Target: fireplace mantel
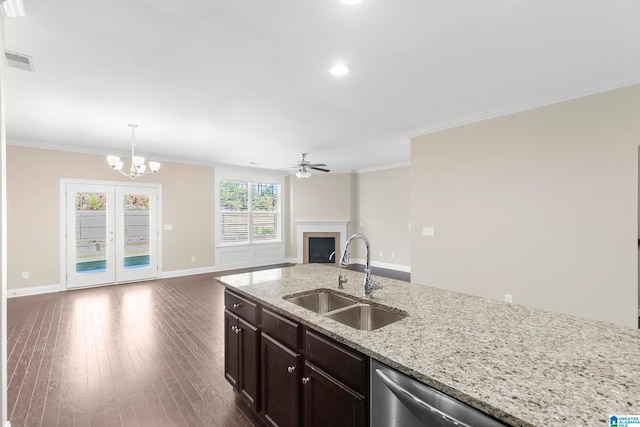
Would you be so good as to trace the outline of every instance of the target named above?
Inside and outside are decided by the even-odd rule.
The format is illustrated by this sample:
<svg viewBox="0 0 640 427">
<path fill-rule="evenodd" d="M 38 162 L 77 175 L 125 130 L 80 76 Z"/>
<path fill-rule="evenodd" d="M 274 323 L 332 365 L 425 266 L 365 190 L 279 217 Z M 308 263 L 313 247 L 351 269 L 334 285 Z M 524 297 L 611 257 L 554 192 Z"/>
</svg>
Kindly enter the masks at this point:
<svg viewBox="0 0 640 427">
<path fill-rule="evenodd" d="M 297 230 L 297 244 L 296 248 L 297 252 L 297 263 L 303 263 L 304 233 L 339 233 L 339 253 L 343 249 L 346 243 L 347 235 L 347 229 L 349 222 L 344 220 L 324 220 L 317 221 L 303 220 L 295 221 Z"/>
</svg>

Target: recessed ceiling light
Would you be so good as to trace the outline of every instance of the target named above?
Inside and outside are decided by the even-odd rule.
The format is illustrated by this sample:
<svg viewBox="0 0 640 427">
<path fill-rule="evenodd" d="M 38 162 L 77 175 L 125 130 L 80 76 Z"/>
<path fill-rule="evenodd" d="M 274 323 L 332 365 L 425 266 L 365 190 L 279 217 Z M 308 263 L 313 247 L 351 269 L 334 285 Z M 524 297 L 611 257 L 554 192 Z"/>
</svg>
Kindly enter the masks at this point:
<svg viewBox="0 0 640 427">
<path fill-rule="evenodd" d="M 340 64 L 333 66 L 329 71 L 332 75 L 337 76 L 343 76 L 347 74 L 348 74 L 349 70 L 347 66 L 342 64 Z"/>
<path fill-rule="evenodd" d="M 358 4 L 362 2 L 362 0 L 341 0 L 344 4 L 351 5 L 353 5 Z"/>
</svg>

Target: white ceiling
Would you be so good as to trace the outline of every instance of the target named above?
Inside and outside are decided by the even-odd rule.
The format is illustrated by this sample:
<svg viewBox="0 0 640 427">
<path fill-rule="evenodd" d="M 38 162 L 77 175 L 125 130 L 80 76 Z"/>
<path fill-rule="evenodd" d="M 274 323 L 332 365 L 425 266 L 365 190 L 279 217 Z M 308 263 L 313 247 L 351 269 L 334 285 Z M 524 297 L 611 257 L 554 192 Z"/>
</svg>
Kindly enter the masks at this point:
<svg viewBox="0 0 640 427">
<path fill-rule="evenodd" d="M 631 0 L 365 0 L 358 6 L 346 6 L 338 0 L 24 0 L 27 17 L 5 20 L 5 49 L 34 57 L 35 73 L 7 67 L 5 77 L 7 143 L 47 146 L 107 154 L 126 154 L 130 147 L 128 122 L 139 124 L 137 152 L 151 159 L 248 166 L 252 161 L 265 168 L 280 168 L 297 161 L 304 151 L 312 163 L 324 162 L 334 171 L 361 170 L 409 161 L 409 135 L 418 129 L 435 128 L 546 102 L 640 82 L 640 1 Z M 352 70 L 348 75 L 337 79 L 327 71 L 339 59 Z"/>
</svg>

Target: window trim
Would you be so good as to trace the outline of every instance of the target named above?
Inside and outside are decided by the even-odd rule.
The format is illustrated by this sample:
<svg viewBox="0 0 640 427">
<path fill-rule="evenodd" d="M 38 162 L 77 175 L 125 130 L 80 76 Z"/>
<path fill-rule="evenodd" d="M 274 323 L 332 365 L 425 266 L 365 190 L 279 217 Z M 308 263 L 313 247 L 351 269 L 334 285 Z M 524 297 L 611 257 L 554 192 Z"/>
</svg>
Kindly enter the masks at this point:
<svg viewBox="0 0 640 427">
<path fill-rule="evenodd" d="M 285 243 L 285 224 L 284 220 L 285 186 L 285 174 L 270 173 L 263 171 L 250 171 L 238 169 L 216 168 L 215 172 L 214 199 L 214 216 L 215 248 L 228 248 L 259 245 L 263 245 Z M 249 201 L 249 241 L 237 243 L 222 243 L 221 226 L 220 193 L 220 184 L 222 180 L 238 181 L 242 181 L 250 183 L 259 182 L 272 183 L 280 186 L 278 193 L 278 238 L 273 240 L 259 241 L 253 241 L 252 222 L 252 200 L 250 196 Z M 251 186 L 249 186 L 249 194 L 252 192 Z"/>
</svg>

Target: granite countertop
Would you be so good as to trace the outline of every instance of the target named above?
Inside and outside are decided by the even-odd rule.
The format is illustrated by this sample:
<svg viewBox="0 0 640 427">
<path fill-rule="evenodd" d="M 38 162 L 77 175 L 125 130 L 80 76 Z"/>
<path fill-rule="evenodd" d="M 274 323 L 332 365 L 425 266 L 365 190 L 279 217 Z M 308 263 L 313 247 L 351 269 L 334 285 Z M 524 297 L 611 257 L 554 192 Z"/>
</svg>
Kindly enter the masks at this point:
<svg viewBox="0 0 640 427">
<path fill-rule="evenodd" d="M 254 299 L 269 308 L 315 329 L 361 352 L 514 426 L 606 426 L 610 414 L 640 415 L 640 331 L 603 322 L 506 303 L 422 285 L 375 277 L 385 288 L 375 291 L 372 301 L 408 312 L 405 319 L 373 331 L 359 331 L 288 302 L 282 297 L 320 288 L 337 289 L 337 267 L 319 264 L 300 264 L 290 267 L 219 277 L 224 285 Z M 364 273 L 342 269 L 349 279 L 342 292 L 358 297 L 362 296 Z"/>
</svg>

